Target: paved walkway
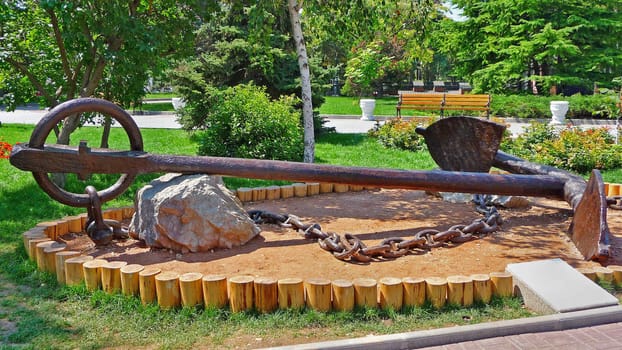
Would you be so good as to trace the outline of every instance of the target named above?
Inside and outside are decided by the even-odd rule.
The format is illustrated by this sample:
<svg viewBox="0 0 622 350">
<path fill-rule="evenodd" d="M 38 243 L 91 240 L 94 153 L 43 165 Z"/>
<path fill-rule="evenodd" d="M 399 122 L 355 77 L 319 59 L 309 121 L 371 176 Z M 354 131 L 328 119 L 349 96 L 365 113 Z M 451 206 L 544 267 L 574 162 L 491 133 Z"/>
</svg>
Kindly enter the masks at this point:
<svg viewBox="0 0 622 350">
<path fill-rule="evenodd" d="M 622 322 L 614 323 L 596 326 L 560 331 L 533 333 L 528 333 L 517 335 L 491 338 L 432 347 L 422 348 L 429 350 L 465 350 L 478 349 L 495 350 L 499 349 L 508 350 L 529 350 L 534 349 L 543 350 L 547 349 L 580 350 L 615 349 L 622 349 Z"/>
</svg>

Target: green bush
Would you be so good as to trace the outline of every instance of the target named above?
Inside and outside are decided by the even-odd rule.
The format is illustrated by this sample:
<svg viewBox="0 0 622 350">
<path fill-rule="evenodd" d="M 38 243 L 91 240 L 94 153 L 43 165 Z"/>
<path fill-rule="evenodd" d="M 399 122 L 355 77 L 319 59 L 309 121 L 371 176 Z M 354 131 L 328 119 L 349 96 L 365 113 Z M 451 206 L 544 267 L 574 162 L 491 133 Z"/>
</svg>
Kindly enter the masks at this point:
<svg viewBox="0 0 622 350">
<path fill-rule="evenodd" d="M 508 95 L 492 95 L 491 116 L 498 117 L 529 118 L 551 118 L 550 106 L 550 101 L 557 100 L 564 100 L 569 101 L 569 110 L 566 117 L 579 119 L 592 118 L 603 119 L 616 117 L 618 113 L 616 105 L 618 95 L 612 94 L 582 95 L 578 94 L 569 97 L 559 96 Z"/>
<path fill-rule="evenodd" d="M 593 169 L 608 170 L 622 167 L 622 145 L 614 144 L 613 139 L 607 128 L 599 128 L 584 130 L 569 127 L 559 130 L 547 124 L 539 123 L 531 123 L 524 133 L 513 140 L 506 138 L 501 147 L 507 152 L 531 161 L 549 165 L 583 174 L 587 173 Z"/>
<path fill-rule="evenodd" d="M 220 103 L 212 104 L 205 120 L 206 128 L 197 134 L 200 155 L 263 159 L 271 159 L 301 161 L 303 154 L 303 133 L 299 120 L 299 114 L 295 109 L 296 99 L 290 96 L 285 96 L 272 102 L 264 88 L 253 85 L 239 85 L 223 91 L 220 95 Z"/>
<path fill-rule="evenodd" d="M 422 121 L 413 119 L 414 120 L 407 121 L 400 118 L 395 118 L 386 122 L 386 123 L 376 130 L 371 130 L 368 134 L 369 136 L 377 138 L 379 143 L 388 148 L 393 148 L 414 151 L 418 151 L 425 148 L 425 142 L 424 138 L 415 132 L 416 127 L 420 125 Z M 429 124 L 429 120 L 423 121 Z"/>
</svg>

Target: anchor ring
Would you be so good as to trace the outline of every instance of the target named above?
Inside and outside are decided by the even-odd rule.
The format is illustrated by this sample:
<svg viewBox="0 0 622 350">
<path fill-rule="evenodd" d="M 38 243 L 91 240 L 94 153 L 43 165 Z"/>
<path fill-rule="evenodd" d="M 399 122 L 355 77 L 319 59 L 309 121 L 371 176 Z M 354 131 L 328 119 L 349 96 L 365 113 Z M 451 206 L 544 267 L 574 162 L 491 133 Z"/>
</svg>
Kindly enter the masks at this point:
<svg viewBox="0 0 622 350">
<path fill-rule="evenodd" d="M 50 110 L 36 125 L 29 141 L 29 147 L 43 149 L 46 139 L 55 126 L 62 120 L 72 115 L 87 112 L 97 112 L 109 116 L 118 122 L 124 129 L 129 138 L 130 146 L 132 151 L 143 151 L 143 142 L 141 133 L 136 123 L 126 111 L 113 103 L 106 100 L 94 98 L 79 98 L 62 103 Z M 33 176 L 40 187 L 52 198 L 66 205 L 77 207 L 88 207 L 90 203 L 89 194 L 79 194 L 66 191 L 53 183 L 45 172 L 32 172 Z M 126 173 L 121 175 L 117 182 L 108 188 L 97 192 L 102 203 L 113 199 L 125 192 L 135 179 L 136 175 Z"/>
</svg>

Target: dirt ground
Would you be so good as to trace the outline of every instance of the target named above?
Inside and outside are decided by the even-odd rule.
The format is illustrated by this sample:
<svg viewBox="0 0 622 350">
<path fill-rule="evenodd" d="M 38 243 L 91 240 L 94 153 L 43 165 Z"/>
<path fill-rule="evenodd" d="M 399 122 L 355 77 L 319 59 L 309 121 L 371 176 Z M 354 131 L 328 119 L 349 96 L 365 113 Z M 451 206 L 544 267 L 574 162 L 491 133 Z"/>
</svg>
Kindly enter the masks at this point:
<svg viewBox="0 0 622 350">
<path fill-rule="evenodd" d="M 70 244 L 69 249 L 81 248 L 91 255 L 113 261 L 118 260 L 159 267 L 164 271 L 172 270 L 180 273 L 197 272 L 204 274 L 247 275 L 258 277 L 286 278 L 291 277 L 340 279 L 396 277 L 441 277 L 503 271 L 507 264 L 542 259 L 561 258 L 574 267 L 596 266 L 596 262 L 585 261 L 567 235 L 572 212 L 566 202 L 530 197 L 531 205 L 527 208 L 500 210 L 504 222 L 501 230 L 481 239 L 432 249 L 422 254 L 405 256 L 397 259 L 360 264 L 340 261 L 321 249 L 315 241 L 306 240 L 293 230 L 272 225 L 261 225 L 262 233 L 243 246 L 229 250 L 219 249 L 211 252 L 180 254 L 165 250 L 148 248 L 133 240 L 117 242 L 103 248 L 95 248 L 86 237 L 67 237 Z M 384 238 L 397 236 L 411 239 L 417 231 L 427 228 L 443 230 L 455 224 L 467 224 L 479 217 L 472 204 L 449 203 L 419 191 L 397 190 L 376 190 L 359 192 L 322 194 L 317 196 L 250 203 L 246 208 L 293 214 L 301 218 L 304 223 L 319 222 L 324 232 L 352 233 L 364 241 L 368 246 L 376 244 Z M 609 210 L 608 224 L 613 235 L 612 256 L 604 265 L 622 265 L 622 211 Z"/>
</svg>

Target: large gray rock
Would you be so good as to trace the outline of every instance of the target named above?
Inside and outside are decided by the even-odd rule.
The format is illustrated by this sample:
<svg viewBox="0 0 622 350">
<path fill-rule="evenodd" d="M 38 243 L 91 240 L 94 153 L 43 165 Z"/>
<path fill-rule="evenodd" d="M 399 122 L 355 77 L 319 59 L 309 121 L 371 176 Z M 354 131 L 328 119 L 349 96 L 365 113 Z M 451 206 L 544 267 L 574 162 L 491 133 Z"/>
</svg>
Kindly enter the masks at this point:
<svg viewBox="0 0 622 350">
<path fill-rule="evenodd" d="M 145 241 L 148 246 L 171 249 L 178 252 L 197 252 L 208 251 L 215 248 L 229 248 L 245 244 L 260 232 L 260 228 L 250 219 L 236 196 L 224 186 L 220 176 L 166 174 L 141 189 L 136 195 L 135 206 L 136 211 L 130 225 L 130 233 Z"/>
</svg>

